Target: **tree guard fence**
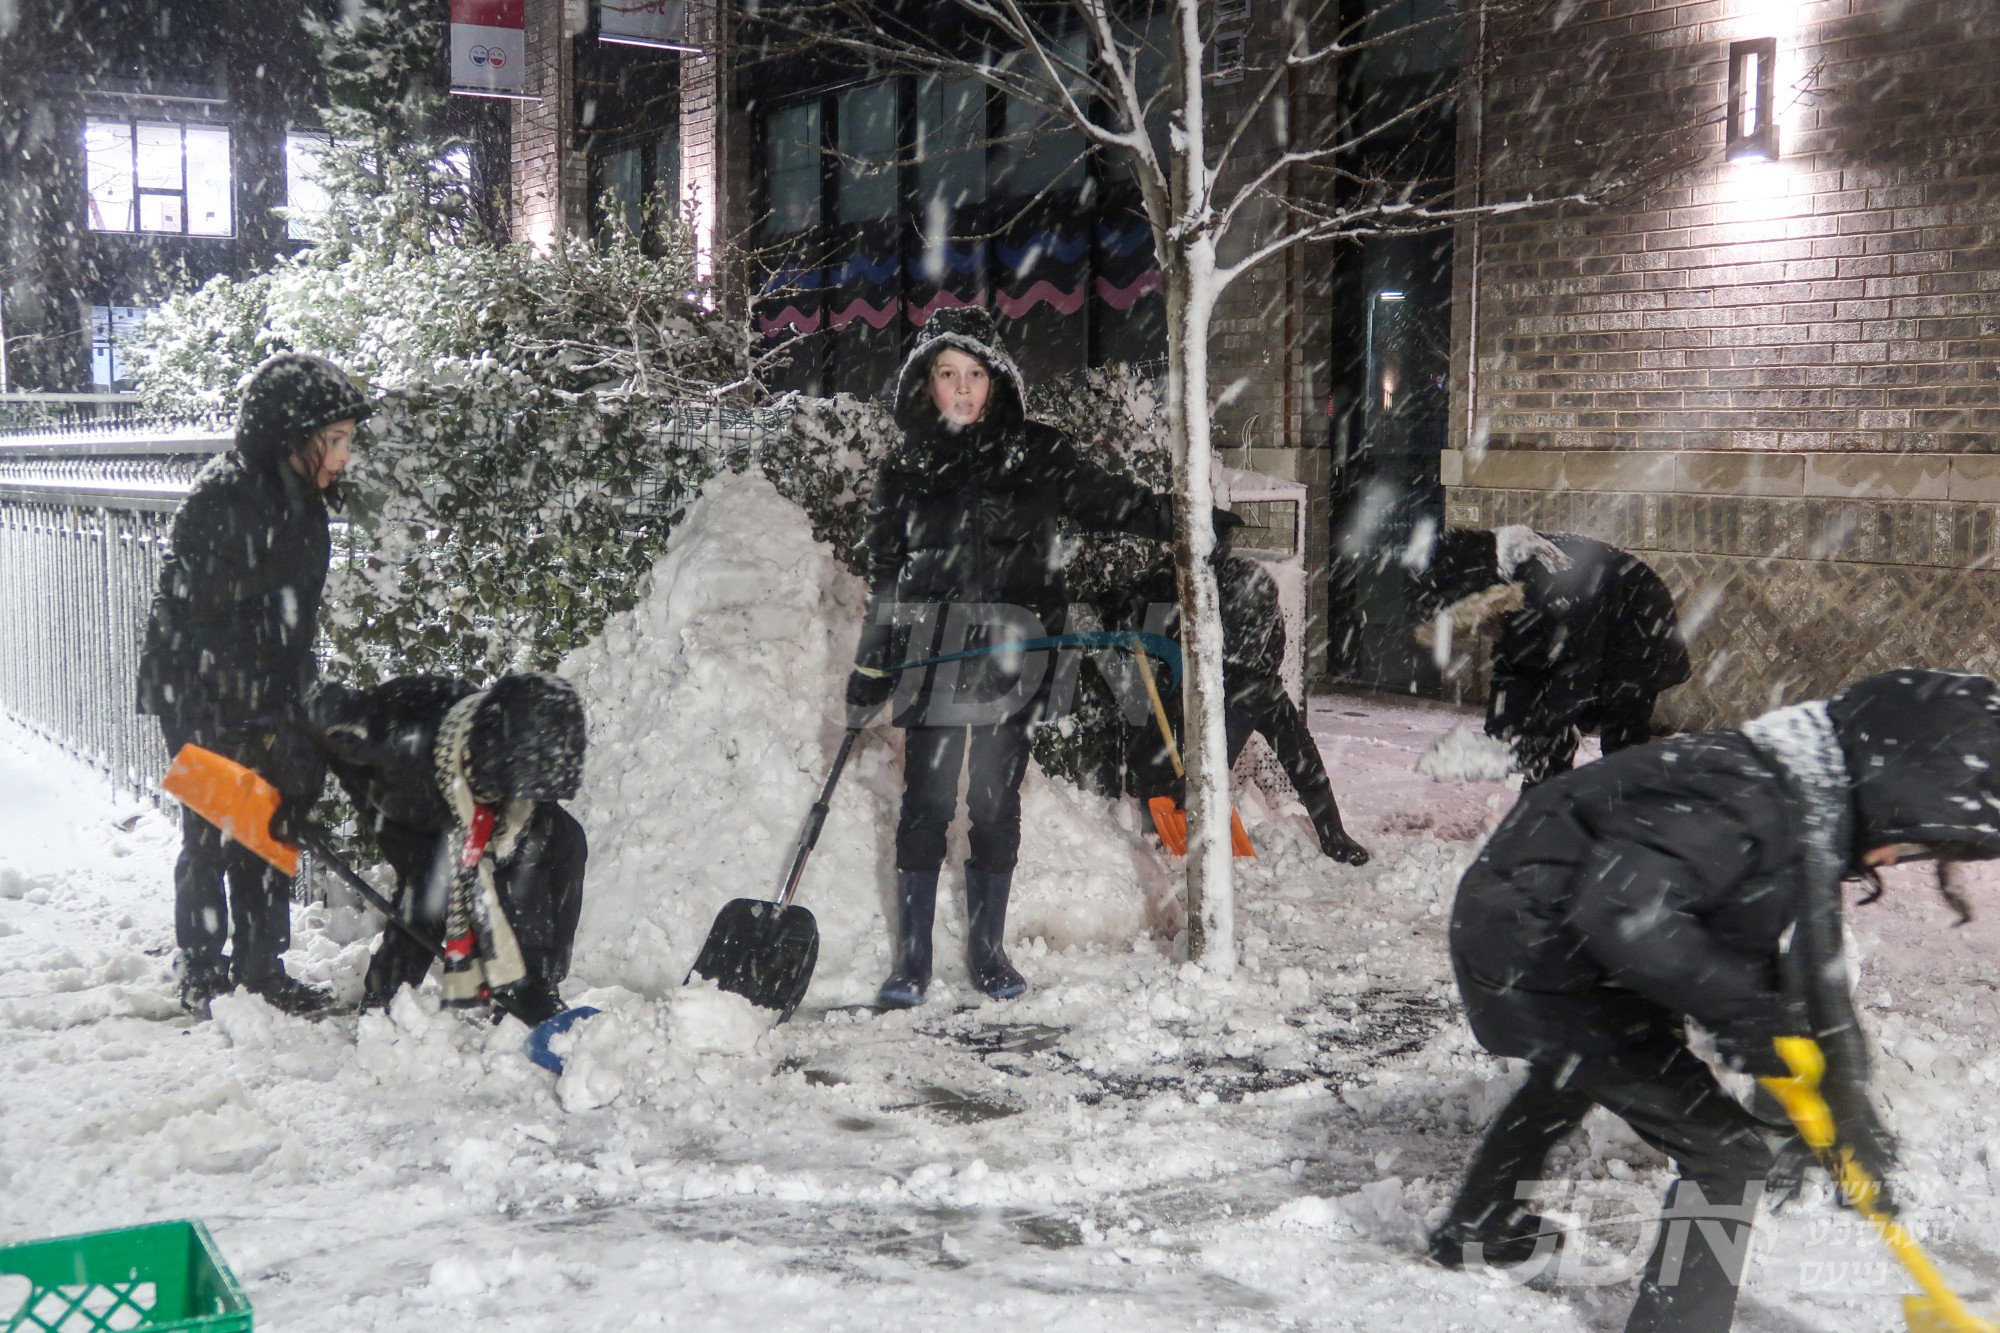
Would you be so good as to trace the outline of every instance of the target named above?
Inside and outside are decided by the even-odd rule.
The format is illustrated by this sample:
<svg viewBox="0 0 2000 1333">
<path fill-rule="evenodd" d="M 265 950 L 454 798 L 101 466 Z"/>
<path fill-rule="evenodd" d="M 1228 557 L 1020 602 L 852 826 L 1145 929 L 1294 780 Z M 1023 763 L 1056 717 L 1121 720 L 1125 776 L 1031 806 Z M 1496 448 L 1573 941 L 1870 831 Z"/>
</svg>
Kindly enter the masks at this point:
<svg viewBox="0 0 2000 1333">
<path fill-rule="evenodd" d="M 0 659 L 0 713 L 55 743 L 95 768 L 120 792 L 153 799 L 168 759 L 154 720 L 136 715 L 134 701 L 140 637 L 155 585 L 173 511 L 197 470 L 214 454 L 230 447 L 230 437 L 217 422 L 185 422 L 145 425 L 82 422 L 0 434 Z"/>
</svg>

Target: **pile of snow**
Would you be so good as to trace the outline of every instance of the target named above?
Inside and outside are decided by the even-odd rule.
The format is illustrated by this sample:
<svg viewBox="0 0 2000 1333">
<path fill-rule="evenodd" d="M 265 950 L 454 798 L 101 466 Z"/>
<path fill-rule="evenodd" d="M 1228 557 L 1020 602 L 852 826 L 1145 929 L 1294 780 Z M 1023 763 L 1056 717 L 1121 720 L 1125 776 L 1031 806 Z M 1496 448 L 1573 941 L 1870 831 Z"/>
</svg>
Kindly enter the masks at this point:
<svg viewBox="0 0 2000 1333">
<path fill-rule="evenodd" d="M 720 907 L 745 893 L 775 895 L 790 862 L 801 825 L 844 734 L 843 691 L 865 602 L 865 588 L 812 536 L 806 515 L 759 475 L 716 478 L 691 509 L 639 602 L 563 666 L 584 697 L 592 738 L 584 785 L 575 809 L 590 835 L 590 871 L 575 960 L 576 978 L 660 998 L 681 985 Z M 1050 781 L 1032 767 L 1023 790 L 1024 838 L 1009 925 L 1013 942 L 1041 939 L 1049 947 L 1117 945 L 1173 929 L 1176 915 L 1166 869 L 1140 836 L 1130 813 Z M 888 968 L 895 821 L 901 792 L 900 732 L 878 721 L 854 751 L 799 895 L 822 929 L 813 999 L 829 1004 L 867 1001 Z M 961 985 L 963 829 L 957 831 L 940 904 L 939 980 Z"/>
<path fill-rule="evenodd" d="M 1437 740 L 1417 762 L 1416 768 L 1419 773 L 1440 780 L 1475 782 L 1499 782 L 1519 772 L 1512 749 L 1506 742 L 1491 737 L 1462 722 Z"/>
</svg>

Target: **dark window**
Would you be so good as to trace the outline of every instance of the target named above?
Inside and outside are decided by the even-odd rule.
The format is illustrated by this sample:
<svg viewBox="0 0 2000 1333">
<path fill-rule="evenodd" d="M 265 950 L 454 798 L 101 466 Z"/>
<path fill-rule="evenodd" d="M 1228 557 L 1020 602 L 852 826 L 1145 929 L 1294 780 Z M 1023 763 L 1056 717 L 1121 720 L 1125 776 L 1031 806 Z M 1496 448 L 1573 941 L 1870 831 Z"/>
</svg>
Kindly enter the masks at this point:
<svg viewBox="0 0 2000 1333">
<path fill-rule="evenodd" d="M 818 227 L 821 216 L 821 114 L 818 102 L 783 108 L 772 112 L 766 122 L 766 163 L 770 213 L 769 224 L 775 233 L 790 234 Z"/>
<path fill-rule="evenodd" d="M 890 82 L 853 89 L 840 95 L 837 108 L 838 195 L 837 218 L 843 224 L 887 219 L 895 212 L 897 200 L 896 148 L 898 136 L 898 109 L 897 84 Z"/>
<path fill-rule="evenodd" d="M 917 96 L 917 200 L 920 211 L 938 204 L 954 210 L 987 198 L 986 145 L 987 136 L 987 86 L 975 77 L 948 78 L 933 76 L 919 82 Z"/>
</svg>

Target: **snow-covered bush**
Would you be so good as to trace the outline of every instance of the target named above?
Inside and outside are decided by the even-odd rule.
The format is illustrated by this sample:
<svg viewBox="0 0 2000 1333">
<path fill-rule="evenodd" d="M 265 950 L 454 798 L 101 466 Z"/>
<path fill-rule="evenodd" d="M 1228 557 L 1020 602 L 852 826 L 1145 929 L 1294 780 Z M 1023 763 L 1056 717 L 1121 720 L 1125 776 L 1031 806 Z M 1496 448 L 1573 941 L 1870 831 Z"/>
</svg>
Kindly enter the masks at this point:
<svg viewBox="0 0 2000 1333">
<path fill-rule="evenodd" d="M 481 680 L 514 669 L 547 669 L 598 633 L 607 616 L 631 606 L 688 498 L 716 468 L 699 429 L 640 395 L 550 394 L 520 371 L 489 363 L 459 383 L 391 391 L 381 399 L 368 448 L 356 454 L 351 520 L 359 540 L 328 582 L 326 630 L 339 661 L 359 681 L 412 672 L 441 672 Z"/>
</svg>

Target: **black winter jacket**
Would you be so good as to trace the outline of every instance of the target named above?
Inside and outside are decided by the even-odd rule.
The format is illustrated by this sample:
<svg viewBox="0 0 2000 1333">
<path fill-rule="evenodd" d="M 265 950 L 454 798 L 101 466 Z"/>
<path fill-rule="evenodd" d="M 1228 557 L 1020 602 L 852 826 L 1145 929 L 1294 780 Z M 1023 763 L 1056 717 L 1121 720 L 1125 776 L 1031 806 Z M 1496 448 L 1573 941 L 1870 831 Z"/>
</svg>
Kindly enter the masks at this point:
<svg viewBox="0 0 2000 1333">
<path fill-rule="evenodd" d="M 1252 557 L 1231 554 L 1215 562 L 1226 680 L 1252 676 L 1274 677 L 1280 674 L 1287 645 L 1287 636 L 1276 582 L 1261 562 Z M 1177 576 L 1172 564 L 1156 564 L 1148 570 L 1132 600 L 1128 618 L 1133 627 L 1149 629 L 1179 641 L 1180 623 Z M 1173 608 L 1162 621 L 1149 621 L 1149 610 L 1156 605 Z"/>
<path fill-rule="evenodd" d="M 1939 847 L 1964 860 L 2000 856 L 2000 690 L 1987 678 L 1907 669 L 1858 681 L 1826 704 L 1783 710 L 1738 731 L 1686 736 L 1625 750 L 1527 791 L 1461 881 L 1451 923 L 1451 952 L 1470 1022 L 1481 1043 L 1497 1054 L 1554 1060 L 1641 1045 L 1691 1016 L 1707 1026 L 1779 1035 L 1809 1017 L 1824 1042 L 1854 1027 L 1838 967 L 1841 877 L 1858 873 L 1866 849 L 1901 843 Z M 1795 924 L 1826 953 L 1818 963 L 1782 974 L 1780 939 Z M 1827 739 L 1816 747 L 1782 740 L 1816 715 Z M 1815 762 L 1825 777 L 1802 781 Z"/>
<path fill-rule="evenodd" d="M 286 466 L 261 465 L 237 451 L 219 457 L 202 470 L 174 519 L 140 659 L 138 711 L 158 716 L 166 729 L 196 737 L 214 738 L 293 711 L 316 671 L 313 647 L 330 554 L 327 510 L 316 489 Z"/>
<path fill-rule="evenodd" d="M 939 651 L 958 651 L 1012 629 L 996 629 L 963 642 L 942 643 L 951 604 L 1004 604 L 1022 608 L 1038 619 L 1044 632 L 1059 633 L 1067 599 L 1059 529 L 1064 521 L 1089 531 L 1122 531 L 1158 540 L 1170 540 L 1173 529 L 1171 499 L 1098 467 L 1053 427 L 1031 421 L 975 425 L 956 435 L 941 427 L 913 429 L 884 463 L 871 497 L 864 543 L 865 574 L 871 590 L 869 613 L 857 651 L 857 665 L 879 668 Z M 1004 691 L 1018 665 L 977 658 L 960 676 L 960 688 L 988 697 Z M 899 608 L 907 615 L 923 606 L 941 607 L 924 636 L 890 623 Z M 902 693 L 896 720 L 900 726 L 918 721 L 934 667 L 918 691 Z"/>
<path fill-rule="evenodd" d="M 368 690 L 354 691 L 329 687 L 315 698 L 310 709 L 313 731 L 328 757 L 330 767 L 365 822 L 373 825 L 385 820 L 413 832 L 441 834 L 453 827 L 453 816 L 439 789 L 435 750 L 439 730 L 451 707 L 475 691 L 465 682 L 448 677 L 415 676 L 392 679 Z"/>
<path fill-rule="evenodd" d="M 1634 555 L 1600 541 L 1568 534 L 1545 534 L 1571 560 L 1567 571 L 1551 571 L 1539 560 L 1525 561 L 1513 574 L 1523 590 L 1525 607 L 1508 618 L 1495 649 L 1486 730 L 1496 738 L 1558 738 L 1588 720 L 1591 709 L 1627 692 L 1651 696 L 1690 678 L 1690 663 L 1671 594 L 1656 572 Z"/>
<path fill-rule="evenodd" d="M 339 369 L 319 358 L 286 353 L 261 365 L 245 391 L 233 450 L 205 466 L 176 514 L 144 638 L 139 669 L 137 711 L 158 717 L 166 731 L 210 742 L 251 729 L 269 733 L 275 719 L 292 714 L 317 670 L 313 651 L 330 554 L 328 511 L 319 490 L 293 470 L 289 460 L 317 428 L 338 420 L 366 418 L 370 407 Z"/>
</svg>

